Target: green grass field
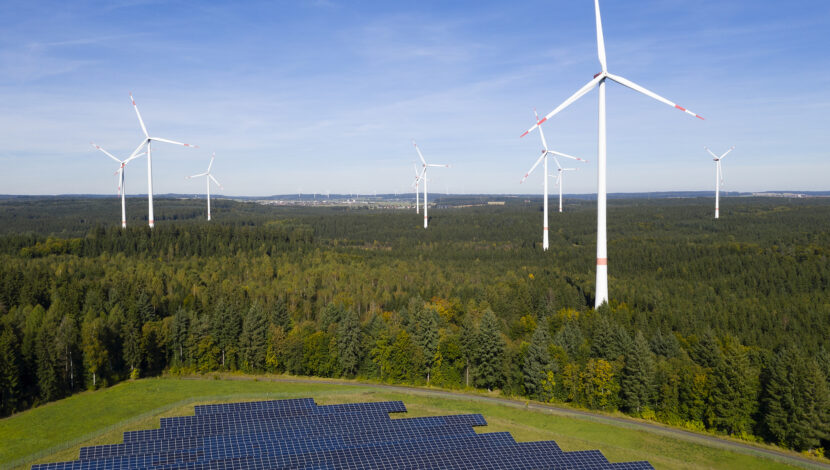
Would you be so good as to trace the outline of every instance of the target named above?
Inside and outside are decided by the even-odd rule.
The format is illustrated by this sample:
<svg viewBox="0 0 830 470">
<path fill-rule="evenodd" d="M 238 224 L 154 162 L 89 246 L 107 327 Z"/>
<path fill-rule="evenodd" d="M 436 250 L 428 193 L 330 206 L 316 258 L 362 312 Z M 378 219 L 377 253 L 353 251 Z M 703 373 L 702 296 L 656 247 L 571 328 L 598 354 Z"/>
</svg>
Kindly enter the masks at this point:
<svg viewBox="0 0 830 470">
<path fill-rule="evenodd" d="M 438 396 L 429 390 L 390 389 L 367 384 L 291 383 L 265 380 L 238 380 L 156 378 L 125 382 L 104 390 L 83 393 L 0 420 L 0 460 L 3 468 L 29 468 L 30 464 L 77 459 L 80 446 L 119 443 L 124 431 L 159 427 L 159 417 L 193 414 L 193 405 L 199 403 L 271 398 L 312 397 L 320 404 L 389 400 L 403 400 L 409 410 L 407 417 L 457 413 L 482 413 L 489 424 L 478 432 L 510 431 L 518 441 L 554 440 L 565 450 L 598 449 L 611 461 L 649 460 L 656 469 L 725 469 L 748 468 L 755 470 L 794 468 L 828 468 L 820 463 L 798 462 L 783 456 L 774 458 L 759 455 L 753 449 L 727 449 L 728 443 L 709 443 L 698 437 L 669 435 L 659 431 L 635 429 L 636 425 L 545 411 L 490 402 L 470 395 Z"/>
</svg>

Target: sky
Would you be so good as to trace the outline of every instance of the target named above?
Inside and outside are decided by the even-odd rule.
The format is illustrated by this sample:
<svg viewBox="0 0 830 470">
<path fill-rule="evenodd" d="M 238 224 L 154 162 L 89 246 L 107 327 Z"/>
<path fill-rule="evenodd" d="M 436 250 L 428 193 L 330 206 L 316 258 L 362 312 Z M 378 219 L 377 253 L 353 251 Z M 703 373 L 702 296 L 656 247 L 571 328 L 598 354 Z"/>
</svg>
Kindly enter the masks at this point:
<svg viewBox="0 0 830 470">
<path fill-rule="evenodd" d="M 411 193 L 415 139 L 429 163 L 450 164 L 451 168 L 429 169 L 430 192 L 541 194 L 543 174 L 540 168 L 519 184 L 543 148 L 537 132 L 518 138 L 534 123 L 533 108 L 545 115 L 599 73 L 593 3 L 589 0 L 415 2 L 318 0 L 229 2 L 81 1 L 0 3 L 0 194 L 115 194 L 117 164 L 90 146 L 91 140 L 123 159 L 144 137 L 128 97 L 131 91 L 151 135 L 198 145 L 196 150 L 160 143 L 153 146 L 154 193 L 203 194 L 204 180 L 186 180 L 184 176 L 204 172 L 213 151 L 216 155 L 213 173 L 225 188 L 211 192 L 245 197 L 295 193 Z M 615 83 L 608 83 L 608 192 L 714 190 L 715 167 L 704 145 L 719 153 L 736 148 L 723 162 L 725 191 L 830 190 L 830 3 L 825 0 L 639 0 L 603 0 L 601 6 L 609 69 L 707 118 L 703 122 Z M 597 94 L 595 90 L 543 125 L 549 148 L 588 160 L 569 163 L 564 193 L 596 193 Z M 126 194 L 147 192 L 147 161 L 142 157 L 126 166 Z"/>
</svg>

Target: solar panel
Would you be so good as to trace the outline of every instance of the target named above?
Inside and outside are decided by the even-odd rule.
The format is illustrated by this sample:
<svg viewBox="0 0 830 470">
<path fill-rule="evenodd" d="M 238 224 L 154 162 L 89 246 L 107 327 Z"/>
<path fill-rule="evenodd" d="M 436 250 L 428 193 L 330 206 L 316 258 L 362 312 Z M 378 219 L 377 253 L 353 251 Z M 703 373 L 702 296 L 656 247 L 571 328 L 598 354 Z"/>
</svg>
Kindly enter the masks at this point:
<svg viewBox="0 0 830 470">
<path fill-rule="evenodd" d="M 195 406 L 195 415 L 161 419 L 161 429 L 125 432 L 123 444 L 82 447 L 79 460 L 35 465 L 32 470 L 109 470 L 118 469 L 141 470 L 234 470 L 243 469 L 262 470 L 278 468 L 305 469 L 499 469 L 585 469 L 640 470 L 653 468 L 647 461 L 611 463 L 597 450 L 565 452 L 553 441 L 517 443 L 508 432 L 477 434 L 472 428 L 488 424 L 480 414 L 391 419 L 388 413 L 401 413 L 407 410 L 402 402 L 357 403 L 319 406 L 310 398 L 202 405 Z"/>
</svg>

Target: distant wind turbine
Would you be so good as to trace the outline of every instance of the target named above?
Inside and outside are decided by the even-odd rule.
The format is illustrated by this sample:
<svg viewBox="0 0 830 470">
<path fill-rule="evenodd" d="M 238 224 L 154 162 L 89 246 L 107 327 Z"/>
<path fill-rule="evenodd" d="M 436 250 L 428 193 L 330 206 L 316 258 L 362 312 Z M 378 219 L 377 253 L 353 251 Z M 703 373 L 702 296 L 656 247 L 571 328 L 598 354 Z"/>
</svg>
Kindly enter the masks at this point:
<svg viewBox="0 0 830 470">
<path fill-rule="evenodd" d="M 429 167 L 443 167 L 448 168 L 451 166 L 447 164 L 428 164 L 423 157 L 419 148 L 413 139 L 413 144 L 423 165 L 423 169 L 421 173 L 423 179 L 424 187 L 424 228 L 426 229 L 428 226 L 428 213 L 427 215 L 428 207 L 427 176 L 426 174 Z"/>
<path fill-rule="evenodd" d="M 156 137 L 150 137 L 131 92 L 130 94 L 131 101 L 136 113 L 145 138 L 142 142 L 131 155 L 130 158 L 136 156 L 142 149 L 146 147 L 146 152 L 148 164 L 148 219 L 150 228 L 154 228 L 153 186 L 152 173 L 151 144 L 155 141 L 178 145 L 191 148 L 197 148 L 198 146 Z"/>
<path fill-rule="evenodd" d="M 121 197 L 121 203 L 122 213 L 121 222 L 122 228 L 126 228 L 125 197 L 125 168 L 128 162 L 143 155 L 145 153 L 141 153 L 132 156 L 124 160 L 123 162 L 101 147 L 92 142 L 91 145 L 105 154 L 112 159 L 119 163 L 119 167 L 115 174 L 118 175 L 118 193 Z"/>
<path fill-rule="evenodd" d="M 423 171 L 420 175 L 417 169 L 416 163 L 413 163 L 413 167 L 415 175 L 415 179 L 412 185 L 415 189 L 416 199 L 416 214 L 420 213 L 419 212 L 419 196 L 420 184 L 423 177 Z"/>
<path fill-rule="evenodd" d="M 544 162 L 544 172 L 543 183 L 544 187 L 543 204 L 543 250 L 547 251 L 549 247 L 548 203 L 548 155 L 560 156 L 576 160 L 586 162 L 583 159 L 555 151 L 549 150 L 541 127 L 539 127 L 539 131 L 543 147 L 540 156 L 534 164 L 521 180 L 519 184 L 523 183 L 539 164 L 540 162 Z M 540 123 L 536 110 L 534 109 L 537 125 Z M 560 213 L 561 211 L 561 193 L 560 195 Z M 557 167 L 559 165 L 557 160 Z"/>
<path fill-rule="evenodd" d="M 707 152 L 711 155 L 716 163 L 716 174 L 715 197 L 715 214 L 714 218 L 717 219 L 719 218 L 719 195 L 720 185 L 723 184 L 723 174 L 721 164 L 722 159 L 734 149 L 734 145 L 732 147 L 719 157 L 712 152 L 708 147 L 704 147 Z"/>
<path fill-rule="evenodd" d="M 609 73 L 607 69 L 605 47 L 602 28 L 599 1 L 595 0 L 595 11 L 598 57 L 602 70 L 590 81 L 527 131 L 521 137 L 527 134 L 583 96 L 594 88 L 599 86 L 598 131 L 598 177 L 597 200 L 597 259 L 595 308 L 608 301 L 607 270 L 607 263 L 606 192 L 606 102 L 605 81 L 609 79 L 702 120 L 702 117 L 622 77 Z"/>
<path fill-rule="evenodd" d="M 220 189 L 224 189 L 221 185 L 210 172 L 215 158 L 215 153 L 213 153 L 211 157 L 209 165 L 206 172 L 186 177 L 186 179 L 190 179 L 204 176 L 206 179 L 206 187 L 207 209 L 207 220 L 210 221 L 211 219 L 210 192 L 210 185 L 211 181 L 215 183 Z"/>
<path fill-rule="evenodd" d="M 577 171 L 579 168 L 563 168 L 558 160 L 554 154 L 554 160 L 558 168 L 557 175 L 549 175 L 555 178 L 555 183 L 559 188 L 559 212 L 561 213 L 563 210 L 563 177 L 565 171 Z M 574 158 L 573 156 L 568 158 Z"/>
</svg>

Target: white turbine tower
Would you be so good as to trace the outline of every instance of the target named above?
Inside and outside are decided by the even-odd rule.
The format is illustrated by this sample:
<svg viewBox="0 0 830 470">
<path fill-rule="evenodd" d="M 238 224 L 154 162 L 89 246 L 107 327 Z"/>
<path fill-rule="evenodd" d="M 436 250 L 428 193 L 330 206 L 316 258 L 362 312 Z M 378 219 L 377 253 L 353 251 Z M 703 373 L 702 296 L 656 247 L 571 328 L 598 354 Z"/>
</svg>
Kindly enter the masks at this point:
<svg viewBox="0 0 830 470">
<path fill-rule="evenodd" d="M 540 135 L 543 148 L 540 156 L 534 164 L 521 180 L 519 184 L 523 183 L 539 164 L 540 162 L 544 162 L 544 172 L 543 183 L 544 187 L 543 206 L 543 250 L 547 251 L 549 247 L 548 203 L 548 155 L 560 156 L 580 161 L 586 161 L 563 153 L 549 150 L 541 127 L 539 127 Z M 536 118 L 537 126 L 540 122 L 538 116 L 534 108 L 534 114 L 536 114 Z M 561 211 L 561 193 L 560 195 L 560 213 Z"/>
<path fill-rule="evenodd" d="M 412 185 L 415 189 L 416 199 L 416 214 L 420 213 L 419 212 L 419 196 L 420 184 L 424 173 L 419 174 L 415 163 L 413 163 L 413 167 L 415 176 L 415 179 Z"/>
<path fill-rule="evenodd" d="M 145 137 L 141 144 L 139 145 L 130 157 L 131 158 L 136 155 L 146 146 L 146 150 L 148 165 L 148 220 L 150 228 L 154 228 L 153 193 L 152 167 L 151 150 L 151 145 L 153 141 L 168 143 L 193 148 L 199 147 L 191 144 L 182 143 L 162 138 L 154 137 L 149 136 L 147 129 L 140 114 L 131 92 L 130 97 Z"/>
<path fill-rule="evenodd" d="M 595 308 L 608 301 L 607 270 L 606 207 L 606 100 L 605 82 L 609 79 L 698 118 L 704 118 L 620 76 L 614 75 L 608 72 L 607 67 L 604 41 L 598 0 L 594 0 L 595 6 L 596 30 L 599 62 L 602 70 L 590 81 L 522 135 L 522 137 L 564 109 L 590 91 L 595 87 L 599 87 L 598 128 L 598 177 L 597 200 L 598 205 L 596 295 Z"/>
<path fill-rule="evenodd" d="M 579 168 L 563 168 L 558 160 L 557 156 L 554 154 L 554 160 L 558 168 L 557 175 L 550 175 L 551 177 L 555 177 L 556 183 L 555 183 L 559 188 L 559 212 L 561 213 L 563 210 L 563 180 L 564 172 L 569 171 L 577 171 Z M 570 158 L 575 158 L 573 157 L 567 157 Z"/>
<path fill-rule="evenodd" d="M 723 184 L 723 174 L 721 164 L 722 159 L 734 149 L 734 145 L 732 147 L 720 156 L 718 156 L 711 151 L 708 147 L 704 147 L 707 152 L 711 155 L 716 163 L 716 174 L 715 197 L 715 214 L 714 218 L 717 219 L 719 218 L 719 195 L 720 185 Z"/>
<path fill-rule="evenodd" d="M 210 221 L 211 220 L 210 199 L 210 184 L 212 180 L 220 189 L 224 189 L 221 185 L 210 172 L 213 163 L 215 158 L 215 153 L 213 153 L 211 157 L 209 165 L 206 172 L 186 177 L 186 179 L 190 179 L 203 176 L 206 177 L 206 186 L 207 208 L 207 220 Z"/>
<path fill-rule="evenodd" d="M 428 204 L 427 177 L 426 173 L 428 167 L 443 167 L 448 168 L 451 166 L 447 164 L 428 164 L 423 157 L 419 148 L 413 139 L 413 144 L 422 162 L 423 168 L 421 174 L 422 179 L 424 184 L 424 228 L 426 229 L 428 226 L 428 216 L 427 212 L 428 208 Z"/>
<path fill-rule="evenodd" d="M 121 197 L 121 205 L 122 213 L 121 222 L 122 228 L 126 228 L 125 194 L 125 167 L 127 163 L 133 159 L 137 158 L 144 153 L 140 153 L 132 156 L 124 160 L 123 162 L 101 147 L 92 142 L 91 145 L 105 154 L 112 159 L 119 163 L 119 167 L 115 174 L 118 175 L 118 193 Z"/>
</svg>

